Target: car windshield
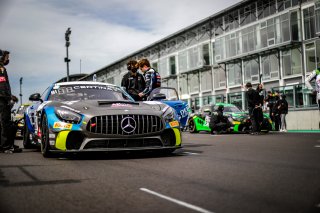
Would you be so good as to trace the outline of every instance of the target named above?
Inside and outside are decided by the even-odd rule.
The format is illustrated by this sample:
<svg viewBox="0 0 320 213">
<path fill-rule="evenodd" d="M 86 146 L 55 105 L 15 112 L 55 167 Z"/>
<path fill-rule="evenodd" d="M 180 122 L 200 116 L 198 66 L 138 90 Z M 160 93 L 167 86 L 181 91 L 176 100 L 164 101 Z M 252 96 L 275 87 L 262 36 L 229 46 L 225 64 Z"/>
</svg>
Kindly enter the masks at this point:
<svg viewBox="0 0 320 213">
<path fill-rule="evenodd" d="M 224 108 L 224 112 L 242 112 L 238 107 L 234 106 L 225 106 Z"/>
<path fill-rule="evenodd" d="M 26 109 L 29 105 L 21 105 L 18 109 L 16 114 L 23 114 Z"/>
<path fill-rule="evenodd" d="M 55 85 L 52 89 L 49 96 L 48 100 L 55 101 L 65 101 L 86 100 L 104 100 L 127 101 L 131 101 L 133 100 L 118 87 L 110 85 L 102 85 L 82 84 L 78 84 L 76 85 L 62 85 L 64 86 Z"/>
<path fill-rule="evenodd" d="M 178 94 L 177 93 L 175 89 L 171 88 L 167 88 L 163 87 L 165 88 L 159 87 L 161 88 L 157 88 L 152 91 L 152 94 L 149 95 L 152 96 L 156 94 L 163 94 L 167 97 L 166 98 L 165 100 L 176 101 L 174 100 L 179 100 Z"/>
</svg>

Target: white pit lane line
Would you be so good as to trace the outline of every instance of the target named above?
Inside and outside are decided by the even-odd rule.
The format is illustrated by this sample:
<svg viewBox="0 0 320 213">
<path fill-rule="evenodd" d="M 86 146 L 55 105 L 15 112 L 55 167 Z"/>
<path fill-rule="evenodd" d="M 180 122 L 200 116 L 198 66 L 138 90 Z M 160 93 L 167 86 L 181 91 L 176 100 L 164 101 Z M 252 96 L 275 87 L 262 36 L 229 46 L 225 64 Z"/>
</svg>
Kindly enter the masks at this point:
<svg viewBox="0 0 320 213">
<path fill-rule="evenodd" d="M 159 197 L 175 203 L 182 206 L 192 209 L 199 212 L 206 213 L 215 213 L 211 211 L 210 211 L 194 205 L 172 198 L 161 194 L 150 190 L 145 188 L 140 188 L 140 190 L 148 193 Z"/>
</svg>

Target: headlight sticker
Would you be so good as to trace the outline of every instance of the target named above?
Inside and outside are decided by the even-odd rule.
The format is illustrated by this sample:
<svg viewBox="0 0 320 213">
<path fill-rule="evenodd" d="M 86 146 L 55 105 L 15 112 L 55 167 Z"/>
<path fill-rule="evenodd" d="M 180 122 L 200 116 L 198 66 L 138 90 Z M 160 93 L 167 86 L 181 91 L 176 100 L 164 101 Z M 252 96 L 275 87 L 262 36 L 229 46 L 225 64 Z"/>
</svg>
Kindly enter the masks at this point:
<svg viewBox="0 0 320 213">
<path fill-rule="evenodd" d="M 170 127 L 175 127 L 179 126 L 179 122 L 177 121 L 173 121 L 169 123 Z"/>
<path fill-rule="evenodd" d="M 60 122 L 55 122 L 53 126 L 54 129 L 71 129 L 73 125 L 68 123 Z"/>
</svg>

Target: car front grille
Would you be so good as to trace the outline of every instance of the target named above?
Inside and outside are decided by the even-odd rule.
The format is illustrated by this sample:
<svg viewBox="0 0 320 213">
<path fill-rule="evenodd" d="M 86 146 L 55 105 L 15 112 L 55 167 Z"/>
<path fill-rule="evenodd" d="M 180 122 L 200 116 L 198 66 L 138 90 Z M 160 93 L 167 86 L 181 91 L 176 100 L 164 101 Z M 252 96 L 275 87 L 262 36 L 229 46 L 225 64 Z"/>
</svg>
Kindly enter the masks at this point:
<svg viewBox="0 0 320 213">
<path fill-rule="evenodd" d="M 94 133 L 100 134 L 123 135 L 140 135 L 160 132 L 164 127 L 162 120 L 159 116 L 149 115 L 106 115 L 102 116 L 96 116 L 91 118 L 87 125 L 87 131 Z"/>
<path fill-rule="evenodd" d="M 160 139 L 156 138 L 140 138 L 136 139 L 118 139 L 94 140 L 85 145 L 84 149 L 106 148 L 137 148 L 146 147 L 144 148 L 151 147 L 161 147 L 163 146 Z"/>
</svg>

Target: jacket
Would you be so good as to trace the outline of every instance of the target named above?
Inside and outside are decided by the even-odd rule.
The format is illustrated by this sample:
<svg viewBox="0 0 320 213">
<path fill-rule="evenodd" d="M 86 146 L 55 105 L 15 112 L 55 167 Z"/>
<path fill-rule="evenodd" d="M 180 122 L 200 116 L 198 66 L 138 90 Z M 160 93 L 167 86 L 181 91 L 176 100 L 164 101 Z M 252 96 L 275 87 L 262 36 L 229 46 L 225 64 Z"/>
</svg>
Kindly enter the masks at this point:
<svg viewBox="0 0 320 213">
<path fill-rule="evenodd" d="M 5 67 L 0 65 L 0 98 L 11 99 L 11 89 L 10 85 L 9 80 L 6 69 Z"/>
</svg>

